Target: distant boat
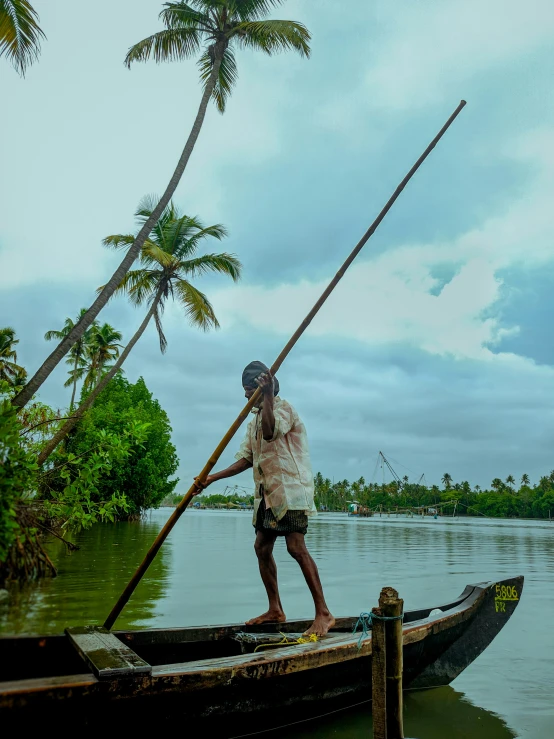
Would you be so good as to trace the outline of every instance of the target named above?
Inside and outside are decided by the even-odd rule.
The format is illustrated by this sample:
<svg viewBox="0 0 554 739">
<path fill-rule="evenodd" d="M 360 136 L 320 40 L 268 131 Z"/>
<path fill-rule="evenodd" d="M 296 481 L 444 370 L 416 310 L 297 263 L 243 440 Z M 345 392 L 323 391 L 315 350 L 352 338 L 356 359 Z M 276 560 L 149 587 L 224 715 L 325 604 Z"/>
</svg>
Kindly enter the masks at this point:
<svg viewBox="0 0 554 739">
<path fill-rule="evenodd" d="M 84 728 L 105 732 L 157 729 L 176 724 L 188 734 L 194 729 L 213 729 L 218 739 L 290 722 L 371 699 L 371 631 L 353 633 L 358 617 L 338 618 L 335 627 L 321 640 L 297 642 L 312 621 L 306 620 L 251 626 L 239 623 L 215 626 L 108 631 L 100 627 L 69 628 L 59 635 L 0 635 L 0 725 L 40 731 L 49 726 Z M 508 621 L 522 596 L 523 576 L 503 580 L 469 585 L 459 597 L 446 604 L 407 611 L 403 621 L 404 661 L 403 685 L 408 690 L 448 685 L 482 653 Z"/>
<path fill-rule="evenodd" d="M 355 516 L 368 517 L 373 516 L 373 511 L 369 508 L 360 504 L 355 501 L 350 503 L 348 509 L 348 516 Z"/>
</svg>

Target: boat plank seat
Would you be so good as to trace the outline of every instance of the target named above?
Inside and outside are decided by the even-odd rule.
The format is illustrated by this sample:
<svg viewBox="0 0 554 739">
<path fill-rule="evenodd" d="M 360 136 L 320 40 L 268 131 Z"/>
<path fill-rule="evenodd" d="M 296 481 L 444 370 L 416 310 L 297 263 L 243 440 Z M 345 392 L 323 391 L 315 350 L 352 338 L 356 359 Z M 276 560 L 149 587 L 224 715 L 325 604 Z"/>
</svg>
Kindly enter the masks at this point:
<svg viewBox="0 0 554 739">
<path fill-rule="evenodd" d="M 169 674 L 180 675 L 226 670 L 233 671 L 240 667 L 256 664 L 277 663 L 280 659 L 298 661 L 298 669 L 292 669 L 288 666 L 287 671 L 299 671 L 307 668 L 308 661 L 303 658 L 315 653 L 323 653 L 327 662 L 332 663 L 354 658 L 360 654 L 371 654 L 370 637 L 366 638 L 359 652 L 357 646 L 360 634 L 348 634 L 329 634 L 316 642 L 282 645 L 269 650 L 265 650 L 247 655 L 243 654 L 220 658 L 205 659 L 167 665 L 158 665 L 153 668 L 152 676 L 156 678 Z M 344 652 L 351 648 L 351 655 Z"/>
<path fill-rule="evenodd" d="M 80 655 L 99 679 L 126 677 L 133 677 L 151 674 L 152 669 L 150 665 L 135 653 L 131 648 L 120 641 L 115 634 L 100 626 L 66 627 L 65 632 Z"/>
</svg>

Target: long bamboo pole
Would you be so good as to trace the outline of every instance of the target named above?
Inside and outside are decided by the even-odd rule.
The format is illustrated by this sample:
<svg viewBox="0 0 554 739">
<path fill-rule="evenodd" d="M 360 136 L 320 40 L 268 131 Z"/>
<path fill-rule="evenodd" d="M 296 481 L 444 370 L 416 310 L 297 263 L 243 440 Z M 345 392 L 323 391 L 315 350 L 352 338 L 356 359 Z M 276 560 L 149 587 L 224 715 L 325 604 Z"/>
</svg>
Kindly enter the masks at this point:
<svg viewBox="0 0 554 739">
<path fill-rule="evenodd" d="M 466 104 L 463 99 L 449 118 L 398 186 L 389 200 L 343 264 L 299 327 L 285 346 L 271 367 L 272 375 L 276 373 L 289 353 L 339 282 L 352 262 L 376 230 L 409 181 L 437 144 Z M 170 532 L 190 502 L 197 490 L 197 484 L 193 483 L 176 508 L 156 538 L 104 623 L 106 629 L 110 630 Z M 252 408 L 258 401 L 261 392 L 259 388 L 250 398 L 212 454 L 197 478 L 200 482 L 204 481 Z"/>
</svg>

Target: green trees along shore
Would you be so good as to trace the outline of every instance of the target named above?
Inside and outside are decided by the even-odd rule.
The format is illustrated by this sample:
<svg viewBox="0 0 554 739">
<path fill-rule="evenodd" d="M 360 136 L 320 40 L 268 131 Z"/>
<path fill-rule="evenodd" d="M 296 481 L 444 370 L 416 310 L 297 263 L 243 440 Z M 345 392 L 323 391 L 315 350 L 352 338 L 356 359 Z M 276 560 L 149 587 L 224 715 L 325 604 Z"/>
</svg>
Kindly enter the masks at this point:
<svg viewBox="0 0 554 739">
<path fill-rule="evenodd" d="M 353 482 L 346 480 L 333 482 L 319 472 L 314 476 L 316 508 L 321 511 L 348 513 L 355 505 L 374 515 L 400 512 L 409 515 L 415 515 L 423 513 L 440 516 L 466 516 L 496 518 L 519 518 L 554 519 L 554 470 L 548 475 L 542 476 L 536 484 L 531 485 L 528 474 L 522 474 L 520 487 L 515 486 L 515 478 L 510 474 L 503 483 L 498 477 L 491 480 L 491 490 L 483 489 L 478 484 L 471 488 L 469 482 L 454 483 L 450 474 L 443 475 L 443 488 L 436 485 L 428 486 L 409 482 L 408 478 L 383 484 L 367 483 L 363 477 Z M 203 506 L 216 508 L 252 506 L 254 497 L 243 490 L 230 488 L 224 492 L 203 496 L 198 500 Z M 181 496 L 176 496 L 164 502 L 176 504 Z"/>
<path fill-rule="evenodd" d="M 554 516 L 554 470 L 548 475 L 542 476 L 536 484 L 531 485 L 528 474 L 522 474 L 520 486 L 516 486 L 514 477 L 509 474 L 504 482 L 498 478 L 492 479 L 489 491 L 476 485 L 472 488 L 468 481 L 455 482 L 448 473 L 442 477 L 443 488 L 436 485 L 428 486 L 411 482 L 406 478 L 388 483 L 367 483 L 363 477 L 352 483 L 346 480 L 333 483 L 319 472 L 315 477 L 316 501 L 318 508 L 327 510 L 348 511 L 350 504 L 354 501 L 374 512 L 402 510 L 414 512 L 418 509 L 433 508 L 441 515 L 458 515 L 496 517 L 537 518 L 549 519 Z"/>
</svg>

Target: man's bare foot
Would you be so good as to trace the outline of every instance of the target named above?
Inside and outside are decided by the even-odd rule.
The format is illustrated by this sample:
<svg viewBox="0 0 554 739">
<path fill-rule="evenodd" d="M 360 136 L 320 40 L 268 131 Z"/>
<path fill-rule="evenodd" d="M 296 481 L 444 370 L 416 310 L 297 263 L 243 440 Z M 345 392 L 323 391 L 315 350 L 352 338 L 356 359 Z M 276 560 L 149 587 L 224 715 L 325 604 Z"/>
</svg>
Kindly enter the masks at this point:
<svg viewBox="0 0 554 739">
<path fill-rule="evenodd" d="M 324 614 L 318 614 L 310 628 L 304 632 L 303 636 L 307 636 L 314 634 L 320 637 L 326 635 L 331 628 L 335 625 L 335 618 L 328 612 Z"/>
<path fill-rule="evenodd" d="M 286 617 L 283 611 L 275 610 L 268 610 L 267 612 L 259 616 L 249 620 L 244 623 L 247 625 L 257 625 L 267 623 L 280 623 L 286 621 Z"/>
</svg>

